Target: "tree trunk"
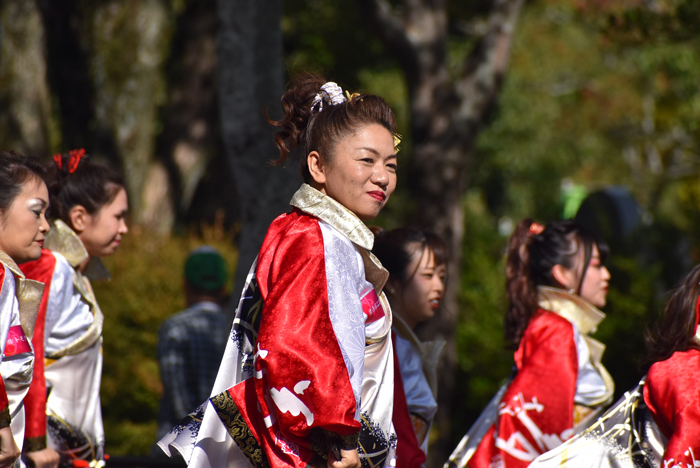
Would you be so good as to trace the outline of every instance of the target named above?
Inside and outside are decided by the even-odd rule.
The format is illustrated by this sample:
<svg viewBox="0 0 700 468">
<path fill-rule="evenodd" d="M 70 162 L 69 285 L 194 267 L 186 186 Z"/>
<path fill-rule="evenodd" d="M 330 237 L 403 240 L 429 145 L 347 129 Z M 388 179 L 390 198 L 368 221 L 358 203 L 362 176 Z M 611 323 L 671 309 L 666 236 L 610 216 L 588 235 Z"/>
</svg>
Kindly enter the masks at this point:
<svg viewBox="0 0 700 468">
<path fill-rule="evenodd" d="M 281 25 L 282 8 L 281 0 L 254 2 L 246 0 L 218 0 L 219 29 L 218 40 L 219 74 L 219 94 L 223 141 L 230 169 L 233 174 L 238 192 L 241 224 L 241 235 L 239 245 L 239 258 L 233 295 L 236 303 L 249 269 L 258 252 L 269 224 L 278 215 L 287 210 L 293 192 L 301 184 L 296 167 L 279 168 L 271 167 L 269 161 L 277 158 L 278 152 L 272 137 L 272 128 L 263 119 L 263 109 L 271 104 L 277 109 L 279 100 L 284 90 L 284 78 Z"/>
<path fill-rule="evenodd" d="M 199 185 L 206 173 L 210 163 L 221 149 L 216 77 L 217 68 L 216 39 L 218 23 L 216 5 L 216 0 L 187 0 L 178 16 L 170 49 L 170 58 L 166 67 L 168 78 L 168 104 L 160 111 L 164 129 L 158 137 L 157 146 L 158 158 L 168 170 L 172 186 L 172 203 L 176 208 L 178 221 L 184 221 Z"/>
<path fill-rule="evenodd" d="M 411 100 L 413 149 L 408 168 L 409 185 L 416 208 L 413 221 L 443 236 L 449 247 L 448 281 L 442 316 L 422 327 L 421 334 L 430 337 L 443 337 L 448 341 L 440 375 L 439 408 L 435 423 L 439 438 L 431 449 L 429 466 L 442 464 L 462 434 L 452 434 L 450 421 L 455 385 L 452 371 L 458 366 L 453 333 L 456 326 L 458 309 L 457 294 L 460 283 L 460 255 L 464 229 L 464 219 L 461 198 L 468 186 L 468 169 L 473 160 L 476 140 L 490 109 L 496 101 L 506 69 L 513 31 L 524 0 L 495 0 L 488 18 L 486 33 L 481 37 L 456 76 L 449 74 L 447 59 L 447 17 L 445 0 L 406 0 L 400 17 L 386 0 L 360 0 L 385 43 L 397 56 L 406 75 Z"/>
<path fill-rule="evenodd" d="M 0 150 L 15 150 L 25 154 L 44 157 L 50 149 L 50 95 L 47 80 L 47 72 L 45 46 L 45 34 L 40 13 L 35 1 L 31 0 L 5 0 L 0 3 Z"/>
<path fill-rule="evenodd" d="M 77 148 L 85 148 L 88 153 L 94 153 L 95 149 L 91 127 L 94 117 L 94 90 L 92 86 L 87 58 L 88 48 L 86 29 L 89 25 L 89 18 L 84 15 L 85 8 L 80 8 L 79 0 L 36 0 L 41 10 L 46 36 L 48 75 L 53 95 L 58 103 L 56 115 L 60 126 L 60 140 L 54 150 L 62 152 Z M 113 159 L 116 154 L 109 154 Z"/>
<path fill-rule="evenodd" d="M 153 164 L 158 107 L 165 102 L 165 84 L 163 68 L 170 40 L 170 32 L 167 8 L 162 0 L 124 0 L 100 2 L 91 7 L 91 44 L 90 59 L 94 88 L 101 91 L 95 96 L 95 110 L 97 133 L 108 135 L 106 141 L 112 140 L 116 151 L 123 163 L 130 200 L 130 209 L 136 222 L 155 232 L 169 233 L 174 218 L 171 197 L 167 195 L 170 186 L 161 184 L 168 179 L 166 170 L 161 164 Z"/>
</svg>

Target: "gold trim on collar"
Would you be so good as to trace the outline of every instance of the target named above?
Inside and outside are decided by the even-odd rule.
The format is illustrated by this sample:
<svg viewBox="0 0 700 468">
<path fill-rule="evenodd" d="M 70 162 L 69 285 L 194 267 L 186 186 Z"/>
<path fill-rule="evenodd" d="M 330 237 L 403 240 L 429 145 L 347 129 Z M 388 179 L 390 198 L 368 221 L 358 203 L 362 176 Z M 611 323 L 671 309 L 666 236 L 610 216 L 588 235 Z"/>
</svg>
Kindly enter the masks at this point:
<svg viewBox="0 0 700 468">
<path fill-rule="evenodd" d="M 590 355 L 590 361 L 599 373 L 606 387 L 606 393 L 591 405 L 594 406 L 607 404 L 611 401 L 614 391 L 614 381 L 601 362 L 602 357 L 606 346 L 588 335 L 595 332 L 599 323 L 605 318 L 605 314 L 581 297 L 560 289 L 544 286 L 538 286 L 538 299 L 539 307 L 552 312 L 564 318 L 574 325 L 582 335 L 588 347 Z"/>
<path fill-rule="evenodd" d="M 330 197 L 325 195 L 307 184 L 303 184 L 289 201 L 291 205 L 322 220 L 337 229 L 354 243 L 368 250 L 372 249 L 374 241 L 374 235 L 358 217 L 344 206 Z"/>
<path fill-rule="evenodd" d="M 6 266 L 12 271 L 14 275 L 21 278 L 25 278 L 25 276 L 13 259 L 8 255 L 4 252 L 0 250 L 0 262 Z"/>
<path fill-rule="evenodd" d="M 337 201 L 306 184 L 302 184 L 291 200 L 290 205 L 318 218 L 336 229 L 353 243 L 358 246 L 364 263 L 366 279 L 375 287 L 376 293 L 380 294 L 389 276 L 388 270 L 384 269 L 381 263 L 371 251 L 374 241 L 374 235 L 357 216 Z"/>
<path fill-rule="evenodd" d="M 62 220 L 58 219 L 53 222 L 52 229 L 47 233 L 44 248 L 59 253 L 65 257 L 69 264 L 75 268 L 88 258 L 88 253 L 78 235 L 67 225 Z"/>
<path fill-rule="evenodd" d="M 551 311 L 565 318 L 576 326 L 581 333 L 586 334 L 590 334 L 595 332 L 599 324 L 606 316 L 606 315 L 580 296 L 569 293 L 561 289 L 544 286 L 538 286 L 538 303 L 540 308 Z"/>
<path fill-rule="evenodd" d="M 0 263 L 5 266 L 15 275 L 16 287 L 16 295 L 18 302 L 18 306 L 20 323 L 25 334 L 30 340 L 32 338 L 45 285 L 38 281 L 27 279 L 14 261 L 5 253 L 0 250 Z"/>
</svg>

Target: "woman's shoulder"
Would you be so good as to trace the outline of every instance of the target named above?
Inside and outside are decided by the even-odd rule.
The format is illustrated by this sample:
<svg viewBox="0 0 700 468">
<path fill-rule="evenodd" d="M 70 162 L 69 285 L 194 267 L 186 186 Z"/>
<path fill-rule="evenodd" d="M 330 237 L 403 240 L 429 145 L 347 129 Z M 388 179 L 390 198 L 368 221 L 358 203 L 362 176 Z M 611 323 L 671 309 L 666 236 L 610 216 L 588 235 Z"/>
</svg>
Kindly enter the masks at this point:
<svg viewBox="0 0 700 468">
<path fill-rule="evenodd" d="M 649 370 L 647 380 L 655 380 L 670 375 L 700 375 L 700 349 L 692 348 L 684 351 L 678 351 L 666 360 L 657 362 L 652 365 Z"/>
<path fill-rule="evenodd" d="M 528 327 L 539 328 L 571 328 L 572 324 L 565 318 L 550 310 L 539 308 L 530 320 Z"/>
<path fill-rule="evenodd" d="M 42 249 L 41 255 L 39 259 L 23 264 L 19 267 L 28 278 L 47 283 L 53 277 L 59 276 L 62 277 L 72 277 L 75 270 L 64 256 L 57 252 L 46 249 Z"/>
<path fill-rule="evenodd" d="M 523 340 L 532 339 L 540 340 L 555 337 L 560 338 L 562 334 L 573 335 L 574 327 L 568 320 L 552 311 L 540 308 L 538 309 L 530 320 L 523 336 Z"/>
</svg>

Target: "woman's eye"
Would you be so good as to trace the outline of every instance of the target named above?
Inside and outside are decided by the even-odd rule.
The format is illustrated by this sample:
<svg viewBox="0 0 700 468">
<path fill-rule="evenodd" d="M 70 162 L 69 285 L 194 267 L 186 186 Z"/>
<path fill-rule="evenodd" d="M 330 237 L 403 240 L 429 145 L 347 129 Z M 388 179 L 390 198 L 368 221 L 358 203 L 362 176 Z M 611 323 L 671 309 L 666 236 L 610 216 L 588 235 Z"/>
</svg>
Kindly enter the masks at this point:
<svg viewBox="0 0 700 468">
<path fill-rule="evenodd" d="M 386 166 L 395 173 L 398 169 L 398 166 L 395 164 L 390 164 Z"/>
</svg>

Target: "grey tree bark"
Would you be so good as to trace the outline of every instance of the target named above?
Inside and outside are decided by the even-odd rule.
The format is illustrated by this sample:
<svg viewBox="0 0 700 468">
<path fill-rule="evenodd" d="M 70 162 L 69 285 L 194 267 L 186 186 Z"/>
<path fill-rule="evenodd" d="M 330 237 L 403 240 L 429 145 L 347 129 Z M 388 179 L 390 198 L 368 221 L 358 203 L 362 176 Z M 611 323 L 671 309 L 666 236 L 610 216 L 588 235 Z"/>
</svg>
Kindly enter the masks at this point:
<svg viewBox="0 0 700 468">
<path fill-rule="evenodd" d="M 233 174 L 239 199 L 241 228 L 238 264 L 233 295 L 235 299 L 239 296 L 248 271 L 259 250 L 270 222 L 278 215 L 286 211 L 293 192 L 301 183 L 295 167 L 280 168 L 270 166 L 269 162 L 279 155 L 272 137 L 272 128 L 264 121 L 263 110 L 268 105 L 278 110 L 280 98 L 284 90 L 284 78 L 281 21 L 282 13 L 281 0 L 254 2 L 246 0 L 218 0 L 219 31 L 218 36 L 219 90 L 222 136 L 229 167 Z"/>
<path fill-rule="evenodd" d="M 449 72 L 447 56 L 448 24 L 445 0 L 405 0 L 400 11 L 386 0 L 360 0 L 374 27 L 388 48 L 396 55 L 405 73 L 410 93 L 411 123 L 414 146 L 408 169 L 409 185 L 416 208 L 414 222 L 440 234 L 447 242 L 451 253 L 448 268 L 448 281 L 443 310 L 448 311 L 437 320 L 432 320 L 421 333 L 430 337 L 441 336 L 448 340 L 443 363 L 444 372 L 440 372 L 439 411 L 435 421 L 439 439 L 431 450 L 431 467 L 443 463 L 452 446 L 463 435 L 451 433 L 450 411 L 455 385 L 450 370 L 456 368 L 457 360 L 453 335 L 458 307 L 457 294 L 460 281 L 460 253 L 464 231 L 464 216 L 460 200 L 469 183 L 468 169 L 474 157 L 476 139 L 488 113 L 496 101 L 506 71 L 513 32 L 524 0 L 494 0 L 486 24 L 485 32 L 478 39 L 470 55 L 460 65 L 456 74 Z"/>
<path fill-rule="evenodd" d="M 90 17 L 91 40 L 89 61 L 94 88 L 100 92 L 95 95 L 95 117 L 99 132 L 108 133 L 123 163 L 130 200 L 130 208 L 136 222 L 155 232 L 164 234 L 169 232 L 174 220 L 174 210 L 169 193 L 170 187 L 167 171 L 161 163 L 154 161 L 155 141 L 158 108 L 165 102 L 165 81 L 163 67 L 168 50 L 170 35 L 168 8 L 162 0 L 124 0 L 100 2 L 94 5 Z"/>
<path fill-rule="evenodd" d="M 3 0 L 0 4 L 0 150 L 15 150 L 25 154 L 43 156 L 50 150 L 50 130 L 51 100 L 47 78 L 45 42 L 45 33 L 40 12 L 34 0 Z"/>
</svg>

